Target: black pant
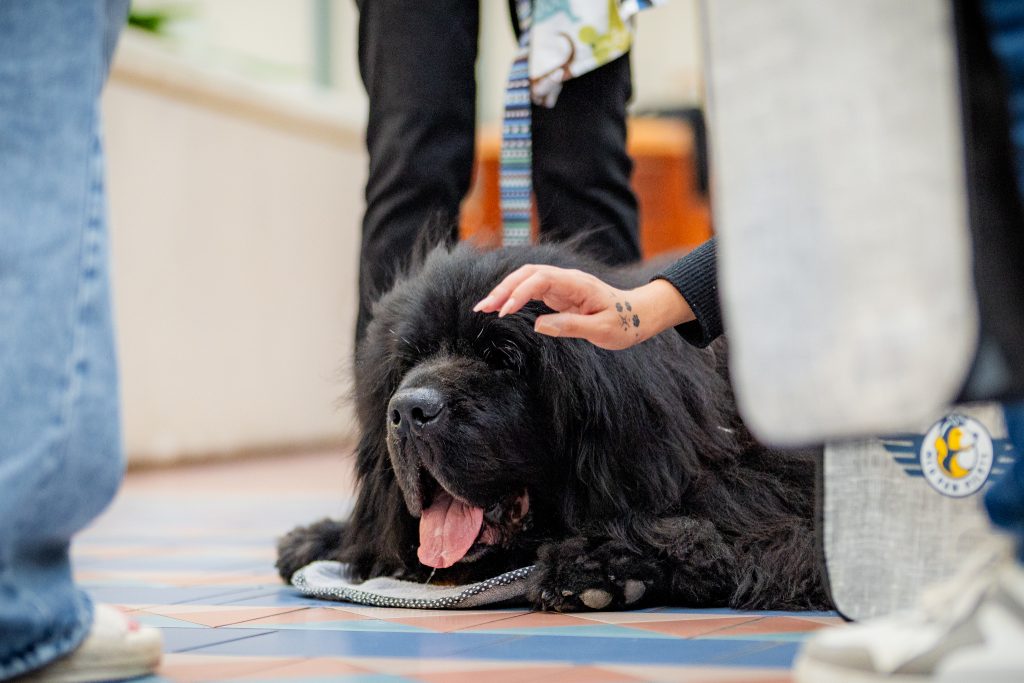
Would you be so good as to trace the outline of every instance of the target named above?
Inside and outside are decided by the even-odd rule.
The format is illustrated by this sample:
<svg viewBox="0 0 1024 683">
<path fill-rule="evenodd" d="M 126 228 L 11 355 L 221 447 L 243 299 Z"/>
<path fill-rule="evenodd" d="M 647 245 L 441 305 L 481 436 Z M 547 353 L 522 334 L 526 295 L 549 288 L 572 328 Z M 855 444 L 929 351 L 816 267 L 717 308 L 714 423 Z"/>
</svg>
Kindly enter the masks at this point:
<svg viewBox="0 0 1024 683">
<path fill-rule="evenodd" d="M 358 344 L 369 321 L 372 302 L 390 288 L 397 273 L 406 265 L 417 235 L 429 221 L 444 221 L 455 234 L 460 203 L 469 189 L 474 154 L 477 40 L 479 24 L 479 3 L 471 0 L 356 0 L 360 10 L 359 35 L 360 72 L 369 96 L 370 106 L 366 140 L 370 158 L 360 264 L 360 302 L 356 338 Z M 639 259 L 637 208 L 630 184 L 632 163 L 625 150 L 625 113 L 632 90 L 628 55 L 565 84 L 554 108 L 533 107 L 533 180 L 542 236 L 556 239 L 587 232 L 580 246 L 608 263 L 623 263 Z"/>
</svg>

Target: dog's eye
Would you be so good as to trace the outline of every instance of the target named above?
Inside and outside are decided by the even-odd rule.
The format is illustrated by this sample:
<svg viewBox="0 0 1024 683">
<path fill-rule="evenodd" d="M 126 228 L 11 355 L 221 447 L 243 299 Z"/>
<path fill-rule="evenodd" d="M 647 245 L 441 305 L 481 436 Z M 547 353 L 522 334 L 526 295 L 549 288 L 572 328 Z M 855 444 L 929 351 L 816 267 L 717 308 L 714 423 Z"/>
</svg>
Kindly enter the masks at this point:
<svg viewBox="0 0 1024 683">
<path fill-rule="evenodd" d="M 482 352 L 483 359 L 489 364 L 494 367 L 521 372 L 524 368 L 524 357 L 522 352 L 516 345 L 509 341 L 505 340 L 496 340 L 489 343 L 483 347 Z"/>
</svg>

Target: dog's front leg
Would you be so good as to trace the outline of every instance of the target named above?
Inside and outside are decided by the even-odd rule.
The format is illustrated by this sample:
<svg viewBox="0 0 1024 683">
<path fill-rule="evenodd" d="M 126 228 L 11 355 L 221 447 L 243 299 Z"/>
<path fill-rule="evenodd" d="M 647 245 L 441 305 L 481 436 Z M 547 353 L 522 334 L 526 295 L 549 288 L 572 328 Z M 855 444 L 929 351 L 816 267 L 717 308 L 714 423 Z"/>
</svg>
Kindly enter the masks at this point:
<svg viewBox="0 0 1024 683">
<path fill-rule="evenodd" d="M 546 544 L 539 549 L 537 567 L 531 577 L 527 595 L 535 607 L 547 611 L 570 611 L 635 608 L 664 594 L 666 586 L 666 559 L 655 554 L 641 555 L 622 542 L 605 538 L 599 539 L 580 537 L 574 537 L 562 541 Z"/>
<path fill-rule="evenodd" d="M 716 527 L 707 519 L 681 516 L 657 519 L 647 531 L 649 541 L 659 551 L 669 556 L 668 597 L 672 604 L 693 607 L 710 607 L 727 605 L 736 588 L 737 562 L 735 550 L 722 536 Z"/>
<path fill-rule="evenodd" d="M 278 541 L 278 557 L 276 565 L 280 575 L 286 583 L 290 582 L 292 576 L 297 570 L 314 561 L 321 560 L 339 560 L 346 533 L 346 523 L 329 519 L 325 519 L 307 526 L 295 528 Z"/>
</svg>

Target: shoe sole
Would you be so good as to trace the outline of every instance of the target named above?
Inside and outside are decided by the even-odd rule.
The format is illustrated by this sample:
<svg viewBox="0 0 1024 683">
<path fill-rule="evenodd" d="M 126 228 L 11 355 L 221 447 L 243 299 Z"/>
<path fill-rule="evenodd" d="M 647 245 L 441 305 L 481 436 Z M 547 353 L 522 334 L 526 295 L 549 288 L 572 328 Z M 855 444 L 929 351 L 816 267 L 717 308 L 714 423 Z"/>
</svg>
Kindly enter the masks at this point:
<svg viewBox="0 0 1024 683">
<path fill-rule="evenodd" d="M 122 681 L 154 674 L 162 659 L 162 641 L 158 636 L 147 643 L 137 643 L 138 650 L 132 656 L 113 660 L 105 657 L 102 663 L 97 661 L 93 667 L 91 662 L 75 661 L 74 666 L 68 661 L 60 660 L 22 679 L 18 679 L 18 683 L 98 683 L 104 681 Z"/>
<path fill-rule="evenodd" d="M 798 657 L 793 668 L 793 683 L 921 683 L 934 680 L 928 676 L 897 674 L 890 675 L 876 672 L 859 671 L 837 666 L 803 657 Z"/>
</svg>

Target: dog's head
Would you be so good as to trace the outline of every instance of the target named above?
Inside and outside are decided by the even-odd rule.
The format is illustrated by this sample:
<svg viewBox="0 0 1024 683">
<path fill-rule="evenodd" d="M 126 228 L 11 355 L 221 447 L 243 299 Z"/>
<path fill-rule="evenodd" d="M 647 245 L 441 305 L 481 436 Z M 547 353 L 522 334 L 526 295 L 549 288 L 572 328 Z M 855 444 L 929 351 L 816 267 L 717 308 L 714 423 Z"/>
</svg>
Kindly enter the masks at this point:
<svg viewBox="0 0 1024 683">
<path fill-rule="evenodd" d="M 670 405 L 674 390 L 662 401 L 656 378 L 665 353 L 603 351 L 583 341 L 545 337 L 532 331 L 535 317 L 548 309 L 536 301 L 511 317 L 474 313 L 471 307 L 511 271 L 527 262 L 576 267 L 586 264 L 566 249 L 540 247 L 481 252 L 467 246 L 432 251 L 418 271 L 400 282 L 374 306 L 374 316 L 357 356 L 356 399 L 362 435 L 358 456 L 360 487 L 353 523 L 364 547 L 373 549 L 374 558 L 353 556 L 357 574 L 369 575 L 478 564 L 494 568 L 495 557 L 534 552 L 539 540 L 558 535 L 588 519 L 629 513 L 637 501 L 676 501 L 687 475 L 636 463 L 641 436 L 666 424 L 679 407 Z"/>
</svg>

